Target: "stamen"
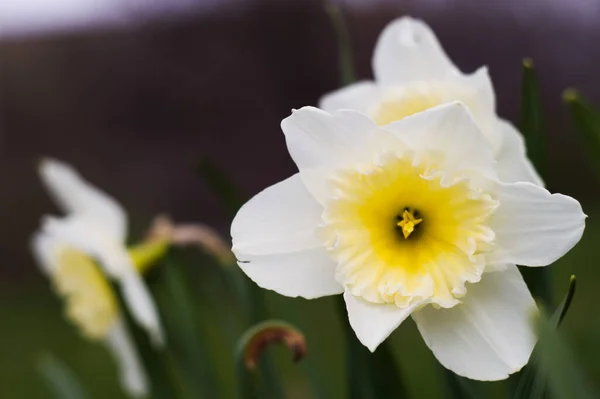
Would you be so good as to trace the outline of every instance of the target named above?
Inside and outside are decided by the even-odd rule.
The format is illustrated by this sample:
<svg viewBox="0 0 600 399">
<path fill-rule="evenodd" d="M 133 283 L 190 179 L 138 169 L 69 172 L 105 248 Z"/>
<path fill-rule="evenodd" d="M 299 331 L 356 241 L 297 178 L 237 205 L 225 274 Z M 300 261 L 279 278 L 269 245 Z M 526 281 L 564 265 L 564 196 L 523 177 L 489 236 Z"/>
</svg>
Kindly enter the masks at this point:
<svg viewBox="0 0 600 399">
<path fill-rule="evenodd" d="M 405 209 L 402 215 L 402 220 L 396 224 L 401 227 L 404 238 L 407 239 L 413 232 L 415 228 L 418 224 L 422 222 L 422 218 L 415 218 L 414 211 Z"/>
</svg>

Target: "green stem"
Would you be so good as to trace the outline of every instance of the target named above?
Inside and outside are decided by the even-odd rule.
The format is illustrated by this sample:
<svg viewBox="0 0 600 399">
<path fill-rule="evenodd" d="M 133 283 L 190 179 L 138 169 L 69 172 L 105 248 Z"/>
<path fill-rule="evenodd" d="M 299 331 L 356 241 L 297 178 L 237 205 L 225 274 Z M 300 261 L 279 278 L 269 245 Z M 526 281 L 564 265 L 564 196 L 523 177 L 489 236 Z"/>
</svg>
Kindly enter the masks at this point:
<svg viewBox="0 0 600 399">
<path fill-rule="evenodd" d="M 355 71 L 351 46 L 351 40 L 346 21 L 340 9 L 339 5 L 331 3 L 325 6 L 325 10 L 329 16 L 337 38 L 338 48 L 341 83 L 344 86 L 354 82 L 357 80 L 357 75 Z"/>
<path fill-rule="evenodd" d="M 372 353 L 358 341 L 355 334 L 347 320 L 345 303 L 341 295 L 337 301 L 338 310 L 343 319 L 343 328 L 347 346 L 347 376 L 351 399 L 375 399 L 392 397 L 399 398 L 407 397 L 405 389 L 390 346 L 386 341 L 380 344 L 376 351 Z"/>
</svg>

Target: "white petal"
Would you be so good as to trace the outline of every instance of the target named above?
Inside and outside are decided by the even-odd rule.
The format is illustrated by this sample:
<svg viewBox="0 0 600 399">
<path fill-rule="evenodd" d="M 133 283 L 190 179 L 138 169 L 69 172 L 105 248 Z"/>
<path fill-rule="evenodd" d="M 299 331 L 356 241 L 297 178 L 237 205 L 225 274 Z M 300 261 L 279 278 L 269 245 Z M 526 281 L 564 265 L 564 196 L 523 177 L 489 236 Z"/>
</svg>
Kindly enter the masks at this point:
<svg viewBox="0 0 600 399">
<path fill-rule="evenodd" d="M 304 186 L 299 174 L 295 175 L 262 191 L 245 204 L 238 212 L 231 225 L 231 233 L 233 244 L 233 251 L 238 257 L 249 254 L 253 255 L 292 252 L 304 249 L 323 247 L 323 241 L 318 233 L 321 221 L 322 207 L 311 195 Z"/>
<path fill-rule="evenodd" d="M 121 384 L 127 394 L 133 397 L 143 397 L 149 395 L 149 386 L 146 374 L 143 367 L 132 339 L 126 327 L 120 317 L 109 330 L 105 343 L 112 354 L 116 361 L 120 376 Z"/>
<path fill-rule="evenodd" d="M 107 234 L 115 237 L 121 241 L 125 239 L 127 228 L 127 216 L 122 207 L 112 197 L 93 186 L 86 181 L 70 166 L 57 160 L 45 159 L 39 164 L 39 172 L 43 182 L 57 203 L 64 212 L 76 214 L 94 221 L 96 228 Z"/>
<path fill-rule="evenodd" d="M 502 144 L 496 156 L 498 177 L 502 181 L 510 183 L 515 182 L 530 182 L 541 186 L 545 186 L 542 180 L 535 170 L 532 164 L 526 155 L 525 144 L 524 140 L 521 134 L 510 122 L 503 120 L 499 120 L 497 128 L 502 138 Z"/>
<path fill-rule="evenodd" d="M 380 304 L 370 303 L 345 291 L 344 298 L 347 309 L 349 321 L 360 342 L 372 352 L 415 310 L 418 307 L 423 305 L 423 303 L 416 303 L 407 308 L 400 308 L 394 304 Z"/>
<path fill-rule="evenodd" d="M 36 232 L 33 236 L 30 242 L 30 248 L 37 264 L 45 274 L 52 275 L 56 269 L 57 265 L 55 261 L 56 257 L 56 251 L 58 250 L 59 242 L 49 235 L 42 232 Z"/>
<path fill-rule="evenodd" d="M 376 45 L 373 58 L 373 70 L 377 83 L 386 85 L 391 84 L 400 84 L 417 80 L 443 79 L 449 75 L 461 74 L 445 53 L 431 28 L 422 21 L 406 17 L 395 20 L 388 24 L 381 34 Z"/>
<path fill-rule="evenodd" d="M 500 204 L 489 224 L 496 234 L 495 250 L 488 256 L 488 263 L 511 263 L 528 266 L 545 266 L 557 260 L 569 251 L 580 239 L 584 230 L 586 217 L 578 201 L 570 197 L 560 194 L 550 194 L 546 189 L 527 182 L 518 183 L 498 183 L 495 198 Z"/>
<path fill-rule="evenodd" d="M 340 164 L 362 156 L 362 150 L 365 144 L 369 142 L 378 128 L 366 115 L 353 111 L 345 110 L 330 114 L 322 110 L 312 107 L 304 107 L 299 110 L 295 110 L 291 115 L 282 121 L 281 126 L 286 138 L 289 153 L 300 170 L 322 166 Z"/>
<path fill-rule="evenodd" d="M 74 216 L 61 219 L 49 217 L 45 219 L 42 227 L 43 231 L 54 238 L 74 247 L 98 260 L 100 265 L 109 276 L 118 280 L 123 291 L 124 299 L 134 320 L 147 330 L 154 344 L 160 346 L 165 342 L 157 310 L 151 295 L 132 263 L 125 246 L 120 243 L 98 239 L 94 239 L 93 231 L 89 230 L 87 222 Z"/>
<path fill-rule="evenodd" d="M 495 95 L 493 85 L 489 75 L 487 67 L 481 67 L 473 73 L 468 75 L 462 75 L 454 77 L 447 83 L 450 88 L 448 95 L 453 96 L 445 98 L 448 101 L 457 100 L 462 102 L 466 105 L 476 121 L 484 136 L 492 147 L 492 150 L 495 154 L 502 145 L 503 137 L 497 127 L 497 118 L 495 106 Z"/>
<path fill-rule="evenodd" d="M 156 347 L 160 347 L 164 346 L 165 340 L 157 309 L 153 299 L 147 287 L 137 271 L 132 269 L 123 276 L 119 282 L 123 295 L 124 301 L 128 308 L 134 320 L 147 331 L 150 336 L 152 344 Z"/>
<path fill-rule="evenodd" d="M 477 69 L 474 73 L 467 75 L 462 75 L 452 80 L 462 87 L 464 91 L 464 95 L 462 101 L 468 104 L 472 113 L 479 116 L 495 116 L 495 94 L 492 82 L 487 67 L 484 66 Z"/>
<path fill-rule="evenodd" d="M 532 327 L 532 323 L 536 310 L 535 303 L 516 266 L 512 265 L 504 272 L 485 273 L 480 283 L 469 285 L 467 294 L 462 303 L 450 309 L 438 309 L 428 306 L 416 311 L 412 315 L 426 343 L 443 366 L 462 376 L 477 380 L 491 381 L 505 379 L 508 375 L 518 371 L 527 363 L 536 341 Z"/>
<path fill-rule="evenodd" d="M 101 262 L 103 267 L 111 277 L 119 277 L 127 266 L 120 262 L 112 262 L 113 259 L 122 259 L 123 247 L 120 240 L 113 236 L 105 234 L 105 230 L 95 228 L 95 220 L 87 219 L 85 215 L 72 214 L 72 215 L 62 218 L 47 216 L 43 218 L 41 230 L 45 233 L 67 244 L 71 245 L 93 257 L 99 259 L 112 259 L 108 263 L 105 261 Z"/>
<path fill-rule="evenodd" d="M 407 117 L 384 127 L 386 130 L 396 133 L 401 140 L 406 143 L 419 154 L 430 152 L 444 155 L 444 165 L 440 165 L 443 170 L 451 172 L 466 171 L 476 171 L 485 176 L 495 176 L 494 166 L 495 162 L 489 145 L 472 116 L 464 104 L 459 102 L 454 102 L 441 105 Z"/>
<path fill-rule="evenodd" d="M 343 293 L 343 288 L 335 279 L 335 264 L 330 258 L 324 248 L 316 248 L 307 250 L 282 254 L 266 255 L 247 255 L 243 257 L 238 257 L 240 267 L 256 284 L 263 288 L 273 290 L 282 295 L 293 297 L 302 297 L 309 299 Z"/>
<path fill-rule="evenodd" d="M 319 107 L 325 111 L 331 113 L 343 109 L 350 109 L 369 114 L 372 108 L 378 101 L 381 95 L 380 89 L 373 81 L 362 81 L 354 83 L 327 94 L 322 97 L 319 102 Z"/>
<path fill-rule="evenodd" d="M 379 151 L 406 151 L 406 145 L 394 135 L 384 131 L 365 115 L 353 110 L 341 110 L 331 114 L 313 107 L 305 107 L 293 112 L 291 116 L 283 120 L 281 125 L 286 137 L 287 146 L 291 156 L 299 168 L 301 178 L 310 193 L 319 203 L 324 204 L 330 199 L 328 180 L 332 171 L 341 166 L 365 161 L 372 162 L 373 154 Z"/>
</svg>

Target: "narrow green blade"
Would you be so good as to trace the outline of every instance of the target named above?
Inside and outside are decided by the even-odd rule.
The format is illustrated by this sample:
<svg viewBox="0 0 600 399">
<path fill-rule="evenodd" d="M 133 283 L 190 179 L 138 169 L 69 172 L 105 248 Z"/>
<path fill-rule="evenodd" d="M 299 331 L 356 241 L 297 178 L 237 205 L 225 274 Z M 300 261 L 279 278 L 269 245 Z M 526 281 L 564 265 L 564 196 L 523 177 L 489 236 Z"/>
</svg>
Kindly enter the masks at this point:
<svg viewBox="0 0 600 399">
<path fill-rule="evenodd" d="M 566 103 L 570 113 L 572 121 L 582 137 L 588 157 L 595 169 L 598 178 L 600 178 L 600 113 L 590 104 L 576 91 L 572 89 L 568 89 L 563 93 L 563 98 Z"/>
<path fill-rule="evenodd" d="M 593 389 L 576 359 L 567 341 L 556 328 L 554 323 L 542 316 L 539 325 L 539 338 L 537 355 L 539 360 L 538 366 L 541 372 L 546 378 L 549 394 L 554 399 L 587 399 L 598 398 L 598 392 Z"/>
<path fill-rule="evenodd" d="M 186 282 L 185 264 L 177 250 L 172 249 L 168 252 L 163 269 L 164 295 L 161 299 L 161 306 L 163 310 L 163 318 L 168 334 L 169 351 L 177 364 L 181 374 L 181 379 L 187 392 L 194 397 L 202 397 L 211 398 L 220 396 L 217 381 L 207 347 L 209 341 L 203 334 L 203 329 L 199 328 L 195 308 L 195 303 L 190 291 L 190 287 Z"/>
<path fill-rule="evenodd" d="M 547 156 L 547 138 L 544 131 L 544 123 L 538 78 L 531 59 L 524 59 L 523 64 L 521 95 L 520 120 L 519 127 L 525 139 L 527 152 L 528 156 L 531 160 L 542 177 L 546 176 Z"/>
<path fill-rule="evenodd" d="M 530 363 L 524 369 L 519 378 L 517 387 L 512 399 L 545 399 L 548 387 L 554 399 L 566 398 L 561 395 L 567 392 L 577 393 L 577 390 L 573 391 L 572 384 L 582 384 L 583 389 L 587 391 L 586 384 L 581 374 L 576 377 L 567 375 L 572 371 L 561 370 L 561 367 L 567 368 L 572 367 L 578 368 L 566 343 L 556 330 L 560 326 L 570 307 L 575 294 L 576 284 L 576 277 L 572 275 L 567 294 L 550 319 L 545 318 L 543 311 L 540 321 L 539 340 L 532 354 Z M 556 373 L 562 374 L 565 379 L 561 378 L 557 379 Z M 569 397 L 586 398 L 589 396 L 575 396 Z"/>
<path fill-rule="evenodd" d="M 457 375 L 451 371 L 444 368 L 443 371 L 446 390 L 446 398 L 453 399 L 478 399 L 484 397 L 478 384 L 483 384 L 480 382 L 476 382 Z M 442 369 L 443 366 L 439 365 Z"/>
<path fill-rule="evenodd" d="M 224 270 L 225 278 L 230 285 L 238 301 L 238 306 L 248 314 L 250 323 L 254 324 L 268 319 L 268 310 L 265 302 L 264 291 L 242 273 L 237 266 L 233 268 Z M 200 163 L 199 171 L 201 176 L 231 213 L 233 217 L 244 203 L 245 200 L 238 190 L 225 173 L 224 173 L 215 165 L 206 160 Z M 262 397 L 283 397 L 283 390 L 271 358 L 267 356 L 260 363 L 260 373 L 263 382 L 258 386 Z"/>
<path fill-rule="evenodd" d="M 330 19 L 336 35 L 338 47 L 340 74 L 341 85 L 344 86 L 356 81 L 357 77 L 354 66 L 351 42 L 350 36 L 346 22 L 339 5 L 332 3 L 325 4 L 325 9 Z"/>
<path fill-rule="evenodd" d="M 205 158 L 199 163 L 198 170 L 201 177 L 214 192 L 222 203 L 232 215 L 236 214 L 240 207 L 244 204 L 245 200 L 233 183 L 222 170 Z"/>
<path fill-rule="evenodd" d="M 373 354 L 363 345 L 359 342 L 354 332 L 349 324 L 344 299 L 339 295 L 338 302 L 339 313 L 342 320 L 347 349 L 347 364 L 348 382 L 351 399 L 375 399 L 392 397 L 397 398 L 407 398 L 406 390 L 402 382 L 401 375 L 394 358 L 393 352 L 389 344 L 384 341 Z"/>
<path fill-rule="evenodd" d="M 88 398 L 81 384 L 75 375 L 65 363 L 51 354 L 45 354 L 38 360 L 37 369 L 46 382 L 54 398 L 59 399 L 84 399 Z"/>
</svg>

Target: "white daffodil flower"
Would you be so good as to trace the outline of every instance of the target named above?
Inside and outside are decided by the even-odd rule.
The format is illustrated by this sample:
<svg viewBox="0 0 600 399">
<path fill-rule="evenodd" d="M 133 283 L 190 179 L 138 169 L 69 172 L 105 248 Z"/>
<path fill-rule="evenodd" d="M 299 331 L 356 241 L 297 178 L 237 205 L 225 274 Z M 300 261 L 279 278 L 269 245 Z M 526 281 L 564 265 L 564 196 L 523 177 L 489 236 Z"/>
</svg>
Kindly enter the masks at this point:
<svg viewBox="0 0 600 399">
<path fill-rule="evenodd" d="M 122 206 L 109 196 L 87 182 L 70 166 L 56 160 L 45 159 L 40 163 L 39 172 L 46 187 L 62 211 L 66 213 L 65 217 L 44 216 L 41 231 L 79 250 L 98 261 L 108 275 L 119 282 L 126 303 L 134 319 L 148 331 L 155 346 L 161 346 L 164 342 L 162 329 L 154 302 L 146 286 L 135 267 L 125 245 L 127 230 L 127 216 Z"/>
<path fill-rule="evenodd" d="M 499 118 L 496 114 L 494 89 L 486 67 L 482 67 L 472 74 L 466 76 L 455 66 L 445 53 L 432 30 L 422 21 L 404 17 L 391 22 L 382 32 L 375 48 L 372 64 L 375 80 L 358 82 L 326 95 L 320 101 L 320 108 L 331 113 L 341 109 L 352 109 L 368 114 L 378 125 L 385 125 L 438 105 L 453 101 L 461 101 L 469 108 L 485 137 L 491 145 L 497 163 L 496 171 L 500 180 L 508 182 L 528 181 L 539 185 L 543 183 L 526 156 L 524 141 L 521 135 L 510 122 Z"/>
<path fill-rule="evenodd" d="M 134 345 L 120 313 L 117 301 L 110 285 L 102 273 L 90 258 L 83 253 L 47 234 L 40 232 L 35 234 L 32 243 L 32 250 L 42 270 L 52 282 L 57 293 L 64 298 L 66 305 L 66 316 L 77 325 L 85 337 L 93 341 L 102 341 L 112 353 L 118 364 L 121 384 L 126 392 L 133 397 L 145 397 L 149 392 L 148 380 Z"/>
<path fill-rule="evenodd" d="M 537 307 L 515 265 L 544 266 L 556 261 L 576 244 L 584 231 L 585 217 L 579 203 L 571 197 L 552 193 L 530 182 L 507 183 L 499 180 L 493 152 L 465 105 L 454 102 L 429 109 L 382 127 L 362 113 L 346 109 L 332 114 L 307 106 L 282 121 L 288 149 L 300 172 L 256 195 L 240 209 L 232 224 L 233 250 L 243 271 L 260 286 L 290 297 L 314 298 L 343 293 L 350 323 L 360 341 L 372 351 L 411 314 L 428 346 L 445 367 L 464 377 L 480 380 L 500 380 L 521 369 L 528 360 L 536 339 L 530 324 Z"/>
</svg>

